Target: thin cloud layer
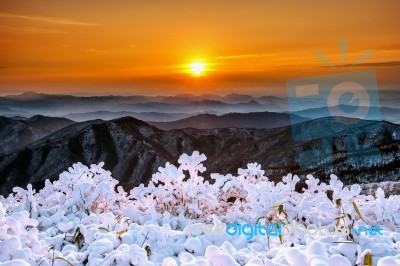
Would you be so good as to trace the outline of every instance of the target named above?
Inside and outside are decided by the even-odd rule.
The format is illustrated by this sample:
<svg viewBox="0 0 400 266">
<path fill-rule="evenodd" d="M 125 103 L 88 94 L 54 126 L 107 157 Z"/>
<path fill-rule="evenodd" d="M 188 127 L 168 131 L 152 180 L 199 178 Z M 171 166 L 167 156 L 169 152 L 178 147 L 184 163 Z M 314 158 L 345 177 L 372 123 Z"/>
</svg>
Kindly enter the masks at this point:
<svg viewBox="0 0 400 266">
<path fill-rule="evenodd" d="M 270 54 L 240 54 L 242 55 L 237 55 L 221 56 L 215 57 L 215 59 L 229 59 L 244 58 L 261 57 L 270 56 Z"/>
<path fill-rule="evenodd" d="M 86 26 L 98 26 L 98 24 L 94 23 L 78 21 L 69 19 L 58 18 L 52 17 L 39 16 L 25 15 L 6 13 L 0 12 L 0 17 L 7 18 L 16 19 L 20 19 L 32 21 L 44 22 L 54 24 L 65 25 Z"/>
</svg>

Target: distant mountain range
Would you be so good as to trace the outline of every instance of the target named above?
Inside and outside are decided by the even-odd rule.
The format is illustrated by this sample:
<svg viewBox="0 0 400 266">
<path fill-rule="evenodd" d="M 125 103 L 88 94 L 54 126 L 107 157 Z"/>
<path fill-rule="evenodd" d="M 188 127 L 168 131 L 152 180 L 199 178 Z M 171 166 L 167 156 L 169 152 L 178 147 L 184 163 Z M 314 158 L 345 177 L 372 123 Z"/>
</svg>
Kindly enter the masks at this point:
<svg viewBox="0 0 400 266">
<path fill-rule="evenodd" d="M 291 125 L 291 115 L 284 113 L 262 112 L 257 112 L 255 113 L 230 113 L 218 116 L 210 114 L 201 114 L 180 120 L 169 122 L 147 122 L 150 124 L 164 130 L 189 128 L 202 129 L 225 128 L 235 127 L 238 128 L 258 128 L 269 129 Z M 296 116 L 296 121 L 302 122 L 308 120 L 307 118 Z"/>
<path fill-rule="evenodd" d="M 231 94 L 226 96 L 210 95 L 197 96 L 193 95 L 161 96 L 90 96 L 86 97 L 66 95 L 54 95 L 31 92 L 27 92 L 22 94 L 0 97 L 0 115 L 7 116 L 20 116 L 27 117 L 38 114 L 53 116 L 68 117 L 80 121 L 85 121 L 85 118 L 103 119 L 101 116 L 105 114 L 110 118 L 116 118 L 115 115 L 130 115 L 143 119 L 149 119 L 152 121 L 169 121 L 183 118 L 182 113 L 188 116 L 203 113 L 221 114 L 233 112 L 260 112 L 273 110 L 278 112 L 286 110 L 287 103 L 286 99 L 271 96 L 267 96 L 256 98 L 251 96 Z M 165 115 L 158 115 L 155 113 L 162 113 Z M 164 114 L 172 114 L 168 117 Z M 148 116 L 153 113 L 152 117 Z"/>
<path fill-rule="evenodd" d="M 312 138 L 301 141 L 293 141 L 291 126 L 269 129 L 228 128 L 216 129 L 181 129 L 164 131 L 139 120 L 129 117 L 108 121 L 96 120 L 73 124 L 35 141 L 20 150 L 16 150 L 0 155 L 0 186 L 3 194 L 10 192 L 13 186 L 26 186 L 29 182 L 38 188 L 43 186 L 45 179 L 54 180 L 73 163 L 80 161 L 86 165 L 105 161 L 105 168 L 110 170 L 123 186 L 129 188 L 148 181 L 158 168 L 168 162 L 175 163 L 181 153 L 192 153 L 195 149 L 209 156 L 206 162 L 207 172 L 235 173 L 239 167 L 246 167 L 247 163 L 258 162 L 272 180 L 278 180 L 287 173 L 299 174 L 303 179 L 306 174 L 313 174 L 322 180 L 327 180 L 330 173 L 335 173 L 347 184 L 362 182 L 398 181 L 400 174 L 400 126 L 386 122 L 362 121 L 354 119 L 340 118 L 345 122 L 342 127 L 334 126 L 338 118 L 332 117 L 306 121 L 297 125 L 303 134 Z M 313 169 L 303 169 L 299 167 L 299 157 L 311 149 L 322 148 L 320 138 L 327 138 L 331 140 L 333 151 L 333 168 Z M 347 160 L 350 155 L 357 158 L 371 158 L 371 146 L 378 148 L 381 153 L 381 161 L 369 160 L 366 164 Z M 356 132 L 365 132 L 357 136 L 358 149 L 347 155 L 348 136 Z M 323 153 L 315 153 L 309 158 L 323 164 L 331 157 Z M 14 123 L 7 119 L 6 123 Z"/>
<path fill-rule="evenodd" d="M 152 103 L 156 104 L 181 105 L 193 104 L 204 105 L 233 104 L 245 104 L 251 102 L 257 103 L 263 105 L 270 102 L 286 104 L 286 99 L 272 96 L 255 97 L 247 95 L 230 94 L 225 96 L 211 95 L 201 95 L 199 96 L 186 94 L 173 96 L 144 96 L 140 95 L 136 96 L 85 96 L 87 97 L 80 96 L 49 94 L 30 92 L 26 92 L 19 95 L 13 95 L 0 97 L 0 107 L 5 107 L 17 110 L 20 108 L 30 110 L 40 109 L 45 110 L 50 107 L 56 107 L 59 109 L 67 106 L 81 104 L 83 108 L 97 108 L 100 110 L 109 110 L 104 107 L 113 108 L 117 108 L 120 104 L 127 106 L 135 104 L 141 104 Z M 131 110 L 118 110 L 121 111 L 133 111 Z"/>
<path fill-rule="evenodd" d="M 268 110 L 268 107 L 253 100 L 245 103 L 225 103 L 220 101 L 203 99 L 203 100 L 194 101 L 183 104 L 174 104 L 163 102 L 149 102 L 143 103 L 125 104 L 121 104 L 117 107 L 126 110 L 130 110 L 136 112 L 149 112 L 156 111 L 166 113 L 183 113 L 216 112 L 222 113 L 239 112 L 257 112 L 264 111 Z"/>
<path fill-rule="evenodd" d="M 400 123 L 400 109 L 395 108 L 383 107 L 367 107 L 364 106 L 360 107 L 361 113 L 365 111 L 369 113 L 368 117 L 371 120 L 378 120 L 378 121 L 382 120 L 391 122 L 396 123 Z M 318 108 L 312 108 L 299 111 L 293 113 L 293 115 L 297 115 L 302 117 L 306 117 L 312 119 L 320 118 L 326 116 L 327 107 L 322 107 Z M 345 110 L 350 107 L 347 105 L 340 105 L 339 108 Z M 348 117 L 355 118 L 362 118 L 353 115 L 349 112 Z"/>
<path fill-rule="evenodd" d="M 249 95 L 233 94 L 222 96 L 208 94 L 199 96 L 186 94 L 171 96 L 90 96 L 86 97 L 66 95 L 55 95 L 29 92 L 23 94 L 0 97 L 0 116 L 11 117 L 30 117 L 37 114 L 48 116 L 65 117 L 80 122 L 95 119 L 110 120 L 126 116 L 131 116 L 141 120 L 152 122 L 170 122 L 202 114 L 222 115 L 232 113 L 272 112 L 277 113 L 289 113 L 288 100 L 284 98 L 269 96 L 254 97 Z M 291 102 L 290 111 L 292 115 L 313 119 L 328 116 L 322 111 L 327 107 L 326 99 L 310 98 Z M 400 96 L 392 92 L 383 92 L 380 102 L 381 108 L 374 106 L 370 107 L 374 114 L 381 113 L 381 120 L 400 123 L 400 108 L 398 104 Z M 350 105 L 342 105 L 342 107 L 353 107 Z M 380 119 L 376 116 L 369 119 Z M 350 112 L 347 117 L 353 117 Z"/>
<path fill-rule="evenodd" d="M 287 99 L 273 96 L 254 97 L 247 95 L 232 94 L 224 96 L 212 95 L 195 96 L 186 94 L 174 96 L 95 96 L 85 97 L 65 95 L 52 95 L 29 92 L 19 95 L 0 97 L 0 132 L 0 192 L 7 194 L 14 185 L 25 186 L 30 183 L 39 188 L 43 185 L 45 179 L 55 180 L 60 173 L 77 161 L 88 164 L 104 161 L 107 169 L 127 188 L 146 182 L 156 170 L 167 162 L 175 163 L 182 152 L 190 153 L 197 149 L 209 157 L 206 163 L 207 172 L 233 173 L 250 162 L 260 162 L 270 179 L 277 180 L 289 172 L 301 175 L 312 173 L 323 181 L 334 172 L 347 184 L 362 182 L 399 181 L 400 171 L 400 125 L 390 123 L 400 123 L 400 108 L 394 104 L 400 100 L 396 93 L 382 95 L 381 108 L 369 107 L 372 114 L 369 121 L 352 118 L 350 112 L 347 118 L 329 117 L 323 99 L 317 100 L 313 99 L 291 107 L 292 113 L 288 112 Z M 327 166 L 326 144 L 322 145 L 321 138 L 333 148 L 333 169 Z M 307 169 L 298 166 L 304 162 L 300 159 L 308 152 L 308 163 L 317 163 L 322 169 Z M 371 145 L 380 150 L 382 161 L 377 160 L 372 154 Z M 349 142 L 350 135 L 358 133 L 356 141 Z M 339 109 L 355 109 L 350 105 L 341 105 Z M 379 113 L 382 119 L 390 122 L 380 122 Z M 353 161 L 349 158 L 362 158 Z"/>
<path fill-rule="evenodd" d="M 66 115 L 65 117 L 73 120 L 79 122 L 98 119 L 107 120 L 111 120 L 123 117 L 129 116 L 145 121 L 149 121 L 160 122 L 164 121 L 166 122 L 173 121 L 189 117 L 193 115 L 188 113 L 173 113 L 151 112 L 134 112 L 122 111 L 118 112 L 104 111 L 95 111 L 97 112 L 75 113 L 71 113 Z"/>
</svg>

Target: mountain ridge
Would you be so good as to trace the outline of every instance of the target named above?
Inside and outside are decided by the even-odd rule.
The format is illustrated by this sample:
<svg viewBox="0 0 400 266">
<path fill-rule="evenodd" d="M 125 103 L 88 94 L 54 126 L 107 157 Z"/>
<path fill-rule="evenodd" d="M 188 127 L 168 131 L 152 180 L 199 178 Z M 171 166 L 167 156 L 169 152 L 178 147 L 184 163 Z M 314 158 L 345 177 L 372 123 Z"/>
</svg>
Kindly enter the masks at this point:
<svg viewBox="0 0 400 266">
<path fill-rule="evenodd" d="M 59 174 L 78 161 L 88 165 L 104 161 L 106 169 L 109 169 L 125 188 L 129 188 L 147 182 L 156 171 L 167 162 L 175 163 L 182 153 L 191 153 L 195 150 L 205 153 L 208 159 L 205 163 L 207 169 L 205 176 L 213 172 L 225 174 L 231 173 L 251 162 L 258 162 L 272 180 L 277 180 L 289 173 L 298 174 L 302 179 L 307 174 L 313 174 L 322 180 L 326 180 L 330 173 L 336 173 L 346 184 L 367 182 L 396 181 L 400 173 L 400 125 L 384 122 L 380 125 L 373 121 L 361 121 L 357 128 L 366 127 L 370 133 L 358 139 L 362 143 L 375 146 L 381 150 L 383 160 L 381 164 L 361 165 L 356 163 L 347 164 L 346 136 L 342 136 L 343 131 L 334 132 L 330 135 L 325 131 L 337 129 L 326 125 L 331 125 L 335 118 L 323 118 L 300 123 L 301 128 L 314 131 L 317 127 L 322 137 L 332 138 L 334 169 L 308 169 L 300 168 L 298 162 L 300 154 L 312 148 L 317 148 L 321 145 L 318 139 L 299 141 L 293 141 L 291 126 L 271 129 L 230 128 L 212 129 L 176 129 L 164 131 L 132 117 L 125 117 L 109 121 L 97 120 L 74 124 L 30 144 L 21 151 L 0 155 L 0 186 L 3 194 L 7 194 L 14 185 L 25 186 L 30 182 L 37 188 L 43 186 L 45 179 L 56 180 Z M 369 152 L 368 147 L 357 151 L 359 156 L 365 155 Z M 322 155 L 316 158 L 323 163 L 327 155 Z M 352 128 L 345 128 L 349 133 Z"/>
<path fill-rule="evenodd" d="M 291 117 L 289 114 L 273 112 L 251 112 L 249 113 L 229 113 L 220 115 L 208 114 L 201 114 L 178 120 L 169 122 L 146 122 L 164 130 L 176 129 L 191 128 L 201 129 L 224 128 L 234 127 L 237 128 L 263 128 L 268 129 L 291 125 Z M 297 121 L 305 121 L 309 119 L 294 115 Z"/>
<path fill-rule="evenodd" d="M 59 130 L 75 123 L 76 122 L 65 118 L 53 117 L 47 117 L 38 115 L 27 119 L 13 119 L 1 116 L 0 117 L 0 154 L 7 153 L 18 150 L 33 142 L 49 135 Z"/>
</svg>

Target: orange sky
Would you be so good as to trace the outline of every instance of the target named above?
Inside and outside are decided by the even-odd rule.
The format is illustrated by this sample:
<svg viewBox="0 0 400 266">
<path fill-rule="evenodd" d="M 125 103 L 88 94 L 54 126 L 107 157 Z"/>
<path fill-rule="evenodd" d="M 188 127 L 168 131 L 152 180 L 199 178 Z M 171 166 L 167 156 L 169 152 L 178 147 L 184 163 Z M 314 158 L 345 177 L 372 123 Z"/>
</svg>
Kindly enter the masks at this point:
<svg viewBox="0 0 400 266">
<path fill-rule="evenodd" d="M 372 56 L 355 69 L 374 68 L 377 72 L 380 89 L 400 89 L 400 36 L 399 1 L 302 1 L 217 1 L 136 1 L 132 0 L 94 1 L 13 0 L 0 2 L 0 94 L 17 93 L 28 90 L 57 93 L 92 94 L 149 94 L 206 93 L 223 94 L 232 93 L 272 94 L 285 95 L 285 81 L 290 78 L 338 72 L 342 70 L 329 68 L 315 58 L 315 54 L 319 51 L 324 53 L 334 64 L 341 65 L 338 41 L 345 37 L 348 41 L 346 64 L 351 64 L 366 50 L 372 50 Z M 194 77 L 188 73 L 188 65 L 198 59 L 206 63 L 206 72 L 200 77 Z"/>
</svg>

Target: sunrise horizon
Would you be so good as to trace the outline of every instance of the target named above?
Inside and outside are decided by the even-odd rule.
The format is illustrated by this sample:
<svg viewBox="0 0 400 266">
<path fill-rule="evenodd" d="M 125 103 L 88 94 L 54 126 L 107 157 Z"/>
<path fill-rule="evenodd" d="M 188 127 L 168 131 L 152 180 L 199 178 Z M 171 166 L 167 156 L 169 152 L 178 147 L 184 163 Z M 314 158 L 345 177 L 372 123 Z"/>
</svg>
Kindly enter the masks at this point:
<svg viewBox="0 0 400 266">
<path fill-rule="evenodd" d="M 0 3 L 0 35 L 0 94 L 33 90 L 46 93 L 93 94 L 158 94 L 173 95 L 185 93 L 196 94 L 222 94 L 237 93 L 262 95 L 269 94 L 285 95 L 286 80 L 293 78 L 322 75 L 345 71 L 375 69 L 380 90 L 399 90 L 400 78 L 397 74 L 400 66 L 399 44 L 397 30 L 400 25 L 395 12 L 400 5 L 395 1 L 390 1 L 381 6 L 378 0 L 363 4 L 363 12 L 359 12 L 358 3 L 348 3 L 341 5 L 326 3 L 293 4 L 289 2 L 271 3 L 256 1 L 253 6 L 242 3 L 230 3 L 228 7 L 223 2 L 215 3 L 213 9 L 205 3 L 180 3 L 173 1 L 169 5 L 160 1 L 157 6 L 143 3 L 123 2 L 113 5 L 101 2 L 94 6 L 89 3 L 68 3 L 58 4 L 43 0 L 41 6 L 23 0 L 10 3 Z M 344 52 L 338 44 L 344 39 L 347 43 Z M 376 21 L 374 25 L 367 24 L 371 19 Z M 370 55 L 361 59 L 366 52 Z M 375 12 L 378 7 L 382 12 Z"/>
</svg>

